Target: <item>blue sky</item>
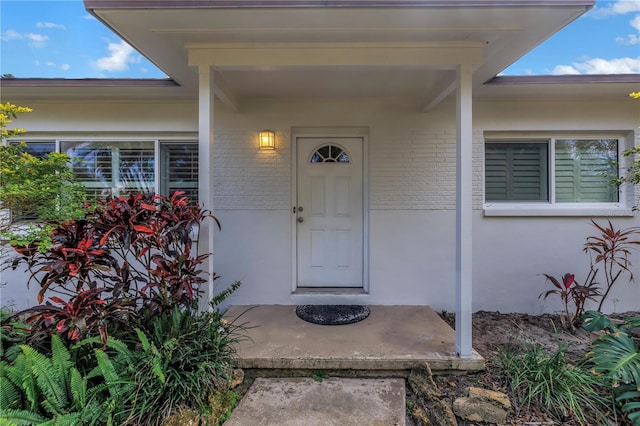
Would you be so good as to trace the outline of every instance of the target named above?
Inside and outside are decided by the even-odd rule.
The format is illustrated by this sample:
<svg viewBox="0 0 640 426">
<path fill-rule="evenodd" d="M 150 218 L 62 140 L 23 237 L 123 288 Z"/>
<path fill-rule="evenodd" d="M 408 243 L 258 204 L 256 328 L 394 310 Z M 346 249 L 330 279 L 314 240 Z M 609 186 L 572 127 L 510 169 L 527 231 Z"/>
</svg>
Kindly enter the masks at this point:
<svg viewBox="0 0 640 426">
<path fill-rule="evenodd" d="M 0 0 L 0 74 L 10 73 L 17 77 L 74 78 L 163 78 L 167 76 L 86 12 L 81 0 L 54 1 L 14 0 Z M 596 7 L 542 44 L 503 72 L 504 75 L 586 74 L 615 73 L 640 73 L 640 0 L 596 1 Z"/>
</svg>

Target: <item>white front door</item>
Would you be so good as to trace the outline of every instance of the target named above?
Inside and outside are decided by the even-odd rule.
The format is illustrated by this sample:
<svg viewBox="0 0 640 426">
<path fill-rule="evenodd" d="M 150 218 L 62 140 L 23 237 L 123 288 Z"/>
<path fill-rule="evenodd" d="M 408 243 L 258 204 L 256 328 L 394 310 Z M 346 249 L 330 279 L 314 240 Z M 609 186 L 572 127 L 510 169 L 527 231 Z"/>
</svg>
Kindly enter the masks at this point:
<svg viewBox="0 0 640 426">
<path fill-rule="evenodd" d="M 296 205 L 297 251 L 297 287 L 363 287 L 363 137 L 331 138 L 299 137 L 297 141 L 297 201 Z"/>
</svg>

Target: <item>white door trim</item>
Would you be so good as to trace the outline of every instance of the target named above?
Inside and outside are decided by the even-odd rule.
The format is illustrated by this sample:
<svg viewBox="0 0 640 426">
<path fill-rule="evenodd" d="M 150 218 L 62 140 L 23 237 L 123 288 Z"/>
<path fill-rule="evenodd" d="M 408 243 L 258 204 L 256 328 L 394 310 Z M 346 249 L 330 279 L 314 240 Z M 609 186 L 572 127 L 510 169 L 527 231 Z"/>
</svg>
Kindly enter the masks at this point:
<svg viewBox="0 0 640 426">
<path fill-rule="evenodd" d="M 369 177 L 368 144 L 368 128 L 356 127 L 352 128 L 292 128 L 291 137 L 291 177 L 290 218 L 291 230 L 291 294 L 295 293 L 297 289 L 298 258 L 297 249 L 297 228 L 296 215 L 292 212 L 297 200 L 297 166 L 298 138 L 333 138 L 356 137 L 362 138 L 362 153 L 363 163 L 362 178 L 363 192 L 362 196 L 363 200 L 363 269 L 362 273 L 363 281 L 362 290 L 364 294 L 369 294 L 370 290 L 369 283 L 369 213 Z M 331 294 L 339 296 L 340 292 L 332 291 Z M 349 289 L 345 289 L 345 294 L 350 294 Z"/>
</svg>

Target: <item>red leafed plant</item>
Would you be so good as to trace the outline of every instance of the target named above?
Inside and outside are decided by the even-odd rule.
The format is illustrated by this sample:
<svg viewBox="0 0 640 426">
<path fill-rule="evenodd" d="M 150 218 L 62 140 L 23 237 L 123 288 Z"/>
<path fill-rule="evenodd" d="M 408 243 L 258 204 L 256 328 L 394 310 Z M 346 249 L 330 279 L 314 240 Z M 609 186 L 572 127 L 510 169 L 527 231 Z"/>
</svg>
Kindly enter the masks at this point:
<svg viewBox="0 0 640 426">
<path fill-rule="evenodd" d="M 606 226 L 600 225 L 592 220 L 592 225 L 599 231 L 597 235 L 587 236 L 583 251 L 590 255 L 590 269 L 584 285 L 580 285 L 573 274 L 564 274 L 561 280 L 547 274 L 542 274 L 554 285 L 554 289 L 541 293 L 539 297 L 544 299 L 553 294 L 559 295 L 564 305 L 566 315 L 572 328 L 579 326 L 582 320 L 582 315 L 585 311 L 585 303 L 589 300 L 599 300 L 597 311 L 601 313 L 603 305 L 614 285 L 621 276 L 627 275 L 630 282 L 634 278 L 631 268 L 630 256 L 632 252 L 640 243 L 640 227 L 631 227 L 623 229 L 616 229 L 610 220 Z M 602 264 L 604 279 L 602 283 L 606 286 L 603 294 L 597 286 L 596 279 L 599 271 L 595 266 Z M 569 306 L 573 302 L 576 312 L 570 315 Z"/>
<path fill-rule="evenodd" d="M 580 324 L 581 317 L 585 309 L 585 304 L 587 300 L 593 300 L 600 295 L 599 288 L 596 286 L 595 279 L 597 271 L 592 268 L 588 275 L 584 285 L 579 284 L 575 279 L 575 274 L 565 273 L 559 281 L 556 277 L 547 274 L 543 274 L 547 280 L 551 282 L 555 288 L 551 290 L 541 293 L 539 297 L 545 299 L 551 295 L 559 295 L 564 305 L 565 313 L 568 326 L 573 330 Z M 569 308 L 570 304 L 574 304 L 575 312 L 571 313 Z"/>
<path fill-rule="evenodd" d="M 126 197 L 112 197 L 98 201 L 96 207 L 83 219 L 66 222 L 55 228 L 51 236 L 52 244 L 49 250 L 43 253 L 16 248 L 32 273 L 28 283 L 36 282 L 39 286 L 38 305 L 18 314 L 27 314 L 30 322 L 34 323 L 34 333 L 59 333 L 71 341 L 98 334 L 106 341 L 107 326 L 120 320 L 136 318 L 144 320 L 166 310 L 177 307 L 190 310 L 196 308 L 198 296 L 202 291 L 200 286 L 207 281 L 200 266 L 210 254 L 198 255 L 193 253 L 193 236 L 204 219 L 211 218 L 220 226 L 216 218 L 198 206 L 192 206 L 182 192 L 176 192 L 171 197 L 149 194 L 133 194 Z M 43 304 L 45 297 L 52 292 L 62 296 L 49 298 L 53 303 Z"/>
<path fill-rule="evenodd" d="M 592 265 L 602 263 L 606 286 L 606 289 L 600 300 L 597 310 L 601 313 L 603 304 L 617 280 L 620 276 L 624 275 L 628 276 L 629 281 L 633 281 L 634 277 L 631 267 L 631 263 L 629 257 L 634 249 L 640 244 L 640 228 L 636 227 L 621 229 L 615 229 L 610 220 L 607 226 L 601 226 L 592 220 L 592 224 L 600 232 L 600 236 L 588 236 L 583 250 L 590 255 Z"/>
<path fill-rule="evenodd" d="M 108 334 L 107 324 L 123 323 L 136 313 L 131 310 L 133 301 L 127 302 L 117 299 L 106 300 L 100 297 L 104 290 L 104 287 L 81 291 L 68 302 L 61 298 L 53 296 L 50 300 L 60 306 L 55 306 L 49 302 L 34 307 L 29 310 L 30 315 L 26 319 L 26 323 L 32 323 L 32 334 L 40 334 L 47 336 L 54 332 L 72 342 L 76 342 L 97 330 L 104 345 L 106 345 Z"/>
</svg>

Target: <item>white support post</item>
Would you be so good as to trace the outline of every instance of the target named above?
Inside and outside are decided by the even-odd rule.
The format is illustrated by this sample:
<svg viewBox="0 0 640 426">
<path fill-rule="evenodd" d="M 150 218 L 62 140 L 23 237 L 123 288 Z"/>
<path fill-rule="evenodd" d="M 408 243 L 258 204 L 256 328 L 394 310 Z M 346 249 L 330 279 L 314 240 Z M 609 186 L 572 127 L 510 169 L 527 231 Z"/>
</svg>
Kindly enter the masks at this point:
<svg viewBox="0 0 640 426">
<path fill-rule="evenodd" d="M 201 65 L 199 69 L 198 138 L 199 153 L 198 158 L 198 169 L 199 173 L 198 186 L 199 201 L 203 208 L 213 213 L 214 155 L 214 71 L 209 65 Z M 198 246 L 199 254 L 211 253 L 205 266 L 205 272 L 209 274 L 208 281 L 208 292 L 206 300 L 201 301 L 207 304 L 200 304 L 201 309 L 208 308 L 208 303 L 213 298 L 214 248 L 214 239 L 215 223 L 211 220 L 206 220 L 201 224 L 200 239 Z"/>
<path fill-rule="evenodd" d="M 457 83 L 456 87 L 457 113 L 456 123 L 457 129 L 456 174 L 456 315 L 455 319 L 456 339 L 456 353 L 461 358 L 470 358 L 472 354 L 472 157 L 473 153 L 472 146 L 472 64 L 459 64 L 457 68 Z"/>
</svg>

